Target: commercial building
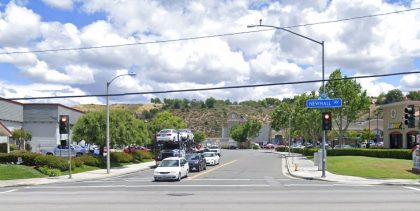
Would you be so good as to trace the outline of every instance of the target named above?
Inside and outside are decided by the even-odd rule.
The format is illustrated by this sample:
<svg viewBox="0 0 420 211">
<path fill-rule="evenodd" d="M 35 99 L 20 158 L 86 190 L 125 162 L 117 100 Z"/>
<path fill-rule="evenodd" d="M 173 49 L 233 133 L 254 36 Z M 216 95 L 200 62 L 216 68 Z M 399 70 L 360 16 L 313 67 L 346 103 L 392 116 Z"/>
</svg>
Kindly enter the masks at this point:
<svg viewBox="0 0 420 211">
<path fill-rule="evenodd" d="M 21 103 L 0 98 L 0 143 L 14 143 L 10 138 L 13 130 L 18 129 L 23 129 L 31 133 L 32 137 L 31 141 L 29 142 L 34 152 L 38 152 L 42 149 L 54 147 L 60 143 L 62 139 L 67 139 L 67 135 L 59 135 L 59 115 L 69 115 L 70 121 L 70 128 L 84 112 L 59 104 L 47 103 Z M 71 138 L 71 133 L 68 137 Z"/>
<path fill-rule="evenodd" d="M 404 101 L 388 104 L 383 106 L 384 132 L 383 136 L 384 140 L 384 148 L 412 148 L 417 142 L 416 138 L 420 134 L 419 115 L 420 101 Z M 415 124 L 414 128 L 410 128 L 404 124 L 405 118 L 405 109 L 410 105 L 414 105 L 415 109 Z"/>
</svg>

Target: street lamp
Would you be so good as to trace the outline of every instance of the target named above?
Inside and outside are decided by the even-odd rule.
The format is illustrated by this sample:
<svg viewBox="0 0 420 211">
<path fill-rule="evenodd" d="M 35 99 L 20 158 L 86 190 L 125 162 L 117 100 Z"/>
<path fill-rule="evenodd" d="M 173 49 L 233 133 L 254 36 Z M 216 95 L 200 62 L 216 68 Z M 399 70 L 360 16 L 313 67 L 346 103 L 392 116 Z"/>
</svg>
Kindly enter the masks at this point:
<svg viewBox="0 0 420 211">
<path fill-rule="evenodd" d="M 109 87 L 114 80 L 122 76 L 127 76 L 127 75 L 131 76 L 135 76 L 137 74 L 134 72 L 129 72 L 131 73 L 123 74 L 119 75 L 110 80 L 106 85 L 106 139 L 107 157 L 107 174 L 110 174 L 110 158 L 109 133 Z"/>
<path fill-rule="evenodd" d="M 260 24 L 258 25 L 250 25 L 246 26 L 249 28 L 258 27 L 264 27 L 273 28 L 291 33 L 302 38 L 309 40 L 318 44 L 321 45 L 322 49 L 322 92 L 325 93 L 325 89 L 324 66 L 324 41 L 318 41 L 313 39 L 297 33 L 284 28 L 270 25 L 264 25 L 263 26 L 262 21 L 260 18 Z M 323 134 L 322 151 L 322 177 L 325 177 L 325 164 L 326 160 L 325 145 L 326 132 L 327 131 L 323 130 Z"/>
</svg>

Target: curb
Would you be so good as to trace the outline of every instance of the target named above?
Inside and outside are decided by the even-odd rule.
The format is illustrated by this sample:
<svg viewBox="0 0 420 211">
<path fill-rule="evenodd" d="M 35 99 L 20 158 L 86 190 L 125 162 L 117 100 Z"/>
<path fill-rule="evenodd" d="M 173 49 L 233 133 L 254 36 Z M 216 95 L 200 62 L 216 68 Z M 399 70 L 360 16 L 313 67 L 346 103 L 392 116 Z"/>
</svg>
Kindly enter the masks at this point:
<svg viewBox="0 0 420 211">
<path fill-rule="evenodd" d="M 312 180 L 328 182 L 331 182 L 346 183 L 341 181 L 336 180 L 332 180 L 325 178 L 325 179 L 323 178 L 309 177 L 293 174 L 289 167 L 288 158 L 289 157 L 278 152 L 275 153 L 281 154 L 284 159 L 286 162 L 287 170 L 290 176 L 297 178 L 308 180 Z M 407 183 L 401 183 L 389 182 L 373 183 L 371 182 L 365 185 L 374 185 L 393 186 L 420 186 L 420 182 L 419 180 L 418 184 L 414 183 L 413 184 Z M 359 183 L 353 183 L 356 184 L 361 184 Z M 368 181 L 369 181 L 369 179 L 365 179 Z"/>
<path fill-rule="evenodd" d="M 88 180 L 99 179 L 109 178 L 112 177 L 125 175 L 150 169 L 156 165 L 154 160 L 149 162 L 145 163 L 144 162 L 145 166 L 137 169 L 130 170 L 124 171 L 126 172 L 112 174 L 98 175 L 97 177 L 85 178 L 80 178 L 76 179 L 74 178 L 70 179 L 66 178 L 50 177 L 44 178 L 40 178 L 39 177 L 40 181 L 36 181 L 25 183 L 25 181 L 20 182 L 22 183 L 15 184 L 11 184 L 1 185 L 0 183 L 0 188 L 21 187 L 28 186 L 32 186 L 50 184 L 58 184 L 62 183 L 79 182 Z M 62 175 L 62 177 L 64 176 L 66 175 Z M 14 180 L 9 180 L 12 181 Z"/>
</svg>

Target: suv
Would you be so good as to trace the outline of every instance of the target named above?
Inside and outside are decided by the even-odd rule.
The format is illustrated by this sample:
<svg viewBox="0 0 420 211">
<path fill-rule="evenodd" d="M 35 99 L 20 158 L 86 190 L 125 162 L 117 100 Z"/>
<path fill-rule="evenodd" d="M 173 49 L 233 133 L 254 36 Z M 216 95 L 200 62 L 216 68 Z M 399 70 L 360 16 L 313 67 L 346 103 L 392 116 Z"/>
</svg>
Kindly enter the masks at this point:
<svg viewBox="0 0 420 211">
<path fill-rule="evenodd" d="M 186 157 L 187 160 L 189 165 L 190 171 L 195 171 L 199 172 L 203 170 L 206 170 L 206 161 L 203 155 L 204 154 L 198 153 L 194 153 L 190 154 L 187 154 Z"/>
<path fill-rule="evenodd" d="M 47 155 L 53 155 L 63 157 L 68 157 L 69 155 L 69 151 L 67 146 L 57 145 L 57 147 L 50 149 L 41 150 L 41 153 Z M 77 157 L 88 154 L 88 149 L 85 148 L 85 147 L 77 145 L 71 145 L 71 152 L 70 152 L 72 157 L 76 156 Z"/>
</svg>

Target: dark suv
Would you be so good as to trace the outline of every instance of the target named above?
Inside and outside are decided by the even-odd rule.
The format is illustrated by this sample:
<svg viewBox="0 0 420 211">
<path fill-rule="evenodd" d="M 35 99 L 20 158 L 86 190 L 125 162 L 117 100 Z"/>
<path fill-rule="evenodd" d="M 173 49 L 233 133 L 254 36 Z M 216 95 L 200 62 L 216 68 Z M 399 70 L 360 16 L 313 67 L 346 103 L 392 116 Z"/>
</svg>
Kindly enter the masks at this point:
<svg viewBox="0 0 420 211">
<path fill-rule="evenodd" d="M 200 153 L 194 153 L 190 154 L 187 154 L 186 157 L 187 160 L 189 165 L 189 170 L 192 171 L 197 171 L 199 172 L 203 170 L 206 170 L 206 162 L 204 156 Z"/>
</svg>

